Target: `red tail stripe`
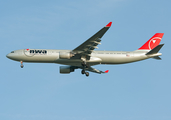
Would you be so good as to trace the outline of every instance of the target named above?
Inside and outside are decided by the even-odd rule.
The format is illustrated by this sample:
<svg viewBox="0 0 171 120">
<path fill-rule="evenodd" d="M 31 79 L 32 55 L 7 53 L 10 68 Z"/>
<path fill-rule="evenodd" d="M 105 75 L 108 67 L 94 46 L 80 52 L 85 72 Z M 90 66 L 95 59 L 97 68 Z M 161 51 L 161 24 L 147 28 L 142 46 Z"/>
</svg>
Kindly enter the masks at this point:
<svg viewBox="0 0 171 120">
<path fill-rule="evenodd" d="M 154 48 L 158 45 L 159 45 L 160 42 L 164 34 L 165 33 L 157 33 L 147 41 L 143 46 L 138 49 L 139 50 L 150 50 Z"/>
</svg>

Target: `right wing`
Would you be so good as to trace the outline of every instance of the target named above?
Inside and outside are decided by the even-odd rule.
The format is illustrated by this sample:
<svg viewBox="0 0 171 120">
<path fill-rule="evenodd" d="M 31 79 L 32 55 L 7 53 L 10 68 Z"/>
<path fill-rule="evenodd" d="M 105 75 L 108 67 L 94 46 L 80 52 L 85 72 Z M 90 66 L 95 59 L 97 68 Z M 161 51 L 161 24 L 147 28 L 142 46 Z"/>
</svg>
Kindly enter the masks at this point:
<svg viewBox="0 0 171 120">
<path fill-rule="evenodd" d="M 90 55 L 95 48 L 98 48 L 96 47 L 98 44 L 102 44 L 99 42 L 101 42 L 100 38 L 102 38 L 102 37 L 110 27 L 112 23 L 113 22 L 109 22 L 109 23 L 95 34 L 90 38 L 79 46 L 72 51 L 82 55 L 89 55 L 90 57 Z"/>
</svg>

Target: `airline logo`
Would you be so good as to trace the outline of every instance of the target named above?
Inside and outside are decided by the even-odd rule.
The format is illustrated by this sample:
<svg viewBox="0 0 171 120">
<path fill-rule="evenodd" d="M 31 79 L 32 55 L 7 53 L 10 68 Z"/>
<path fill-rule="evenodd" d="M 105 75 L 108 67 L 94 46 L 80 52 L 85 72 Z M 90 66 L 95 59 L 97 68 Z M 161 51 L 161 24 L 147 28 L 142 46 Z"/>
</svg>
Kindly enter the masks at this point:
<svg viewBox="0 0 171 120">
<path fill-rule="evenodd" d="M 26 54 L 24 55 L 31 56 L 32 56 L 36 54 L 37 55 L 43 55 L 47 54 L 47 50 L 41 50 L 35 49 L 37 50 L 31 49 L 25 49 L 24 53 Z"/>
<path fill-rule="evenodd" d="M 149 42 L 149 46 L 148 44 L 149 50 L 150 50 L 154 48 L 155 45 L 155 47 L 160 43 L 161 39 L 162 38 L 156 37 L 154 38 L 152 38 Z M 158 41 L 158 42 L 157 43 L 157 41 Z M 156 44 L 157 44 L 157 45 L 156 46 Z"/>
<path fill-rule="evenodd" d="M 45 50 L 30 50 L 30 54 L 35 54 L 33 53 L 38 54 L 47 54 L 47 51 Z"/>
</svg>

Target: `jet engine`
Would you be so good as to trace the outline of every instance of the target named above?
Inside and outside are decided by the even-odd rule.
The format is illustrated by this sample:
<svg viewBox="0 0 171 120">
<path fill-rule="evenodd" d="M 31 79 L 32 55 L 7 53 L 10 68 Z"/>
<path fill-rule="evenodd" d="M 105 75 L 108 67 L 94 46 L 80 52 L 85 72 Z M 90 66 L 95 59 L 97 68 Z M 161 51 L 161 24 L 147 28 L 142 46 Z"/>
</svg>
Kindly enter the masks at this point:
<svg viewBox="0 0 171 120">
<path fill-rule="evenodd" d="M 70 52 L 60 52 L 59 54 L 59 58 L 62 59 L 69 59 L 74 56 L 74 54 Z"/>
<path fill-rule="evenodd" d="M 74 69 L 72 67 L 68 66 L 60 66 L 60 73 L 65 74 L 69 74 L 70 72 L 74 72 Z"/>
</svg>

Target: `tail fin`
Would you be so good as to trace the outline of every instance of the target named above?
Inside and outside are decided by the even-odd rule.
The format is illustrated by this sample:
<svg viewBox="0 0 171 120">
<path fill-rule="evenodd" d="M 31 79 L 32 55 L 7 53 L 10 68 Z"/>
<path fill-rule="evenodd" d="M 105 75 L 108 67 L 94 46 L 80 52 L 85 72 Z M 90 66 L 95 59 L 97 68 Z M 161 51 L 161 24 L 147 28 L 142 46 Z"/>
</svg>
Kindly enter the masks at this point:
<svg viewBox="0 0 171 120">
<path fill-rule="evenodd" d="M 164 34 L 165 33 L 157 33 L 147 41 L 143 46 L 138 49 L 139 50 L 151 50 L 157 46 L 158 46 Z"/>
</svg>

